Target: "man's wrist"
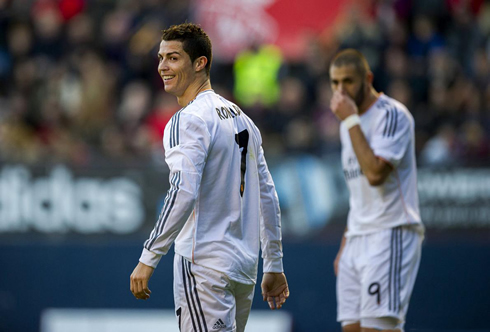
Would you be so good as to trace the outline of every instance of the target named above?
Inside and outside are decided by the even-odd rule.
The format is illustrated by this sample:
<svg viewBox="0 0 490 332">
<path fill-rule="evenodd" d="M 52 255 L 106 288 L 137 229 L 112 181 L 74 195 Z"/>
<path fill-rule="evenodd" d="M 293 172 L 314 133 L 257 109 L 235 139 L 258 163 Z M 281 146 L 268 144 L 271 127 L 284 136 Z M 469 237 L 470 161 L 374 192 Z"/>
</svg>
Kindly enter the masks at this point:
<svg viewBox="0 0 490 332">
<path fill-rule="evenodd" d="M 139 260 L 142 264 L 146 265 L 153 268 L 156 268 L 162 256 L 162 255 L 157 254 L 145 248 L 143 248 L 143 250 Z"/>
<path fill-rule="evenodd" d="M 343 120 L 342 122 L 346 128 L 348 130 L 357 125 L 360 125 L 361 122 L 358 114 L 352 114 Z"/>
<path fill-rule="evenodd" d="M 264 273 L 272 272 L 273 273 L 283 273 L 284 269 L 283 268 L 282 258 L 269 258 L 264 260 L 263 264 L 264 262 L 263 269 Z"/>
</svg>

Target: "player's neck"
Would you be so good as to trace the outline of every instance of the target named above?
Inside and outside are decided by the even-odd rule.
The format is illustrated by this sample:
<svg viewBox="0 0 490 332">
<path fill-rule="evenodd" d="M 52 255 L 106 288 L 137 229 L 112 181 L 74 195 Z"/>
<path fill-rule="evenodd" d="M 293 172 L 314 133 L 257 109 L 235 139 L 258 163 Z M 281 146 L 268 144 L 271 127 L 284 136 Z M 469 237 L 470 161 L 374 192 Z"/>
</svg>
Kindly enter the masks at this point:
<svg viewBox="0 0 490 332">
<path fill-rule="evenodd" d="M 371 108 L 372 105 L 376 102 L 379 97 L 380 94 L 373 88 L 371 88 L 368 94 L 364 99 L 362 103 L 359 108 L 359 114 L 363 114 L 364 113 Z"/>
<path fill-rule="evenodd" d="M 200 92 L 211 89 L 211 85 L 210 81 L 208 77 L 207 77 L 201 81 L 195 81 L 191 84 L 189 86 L 186 90 L 182 96 L 177 97 L 178 104 L 182 107 L 184 107 L 188 105 L 191 101 L 195 99 Z"/>
</svg>

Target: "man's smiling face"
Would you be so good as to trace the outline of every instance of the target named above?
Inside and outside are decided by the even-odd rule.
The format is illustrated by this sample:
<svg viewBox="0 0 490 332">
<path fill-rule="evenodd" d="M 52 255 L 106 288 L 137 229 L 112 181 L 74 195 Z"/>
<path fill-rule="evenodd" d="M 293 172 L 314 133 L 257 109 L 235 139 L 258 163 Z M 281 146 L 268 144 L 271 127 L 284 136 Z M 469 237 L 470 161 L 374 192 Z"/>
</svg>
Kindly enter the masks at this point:
<svg viewBox="0 0 490 332">
<path fill-rule="evenodd" d="M 196 73 L 193 67 L 193 65 L 189 56 L 184 50 L 182 46 L 182 42 L 177 40 L 167 41 L 161 41 L 158 56 L 159 60 L 158 71 L 163 81 L 165 91 L 177 97 L 183 96 L 188 87 L 196 80 Z"/>
</svg>

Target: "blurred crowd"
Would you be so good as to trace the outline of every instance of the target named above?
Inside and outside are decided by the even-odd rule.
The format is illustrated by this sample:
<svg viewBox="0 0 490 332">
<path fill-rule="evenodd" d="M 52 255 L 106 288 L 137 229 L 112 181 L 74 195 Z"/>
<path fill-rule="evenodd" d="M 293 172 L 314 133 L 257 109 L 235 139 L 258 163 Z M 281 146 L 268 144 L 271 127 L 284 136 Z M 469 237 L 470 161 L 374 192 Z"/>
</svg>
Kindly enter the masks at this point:
<svg viewBox="0 0 490 332">
<path fill-rule="evenodd" d="M 216 92 L 236 101 L 262 130 L 265 151 L 271 158 L 306 153 L 322 156 L 339 152 L 339 123 L 328 108 L 331 94 L 328 75 L 328 63 L 340 48 L 355 47 L 366 55 L 375 75 L 374 88 L 404 103 L 415 117 L 418 161 L 419 165 L 454 166 L 486 166 L 490 160 L 490 5 L 483 0 L 364 0 L 346 10 L 336 23 L 321 33 L 305 37 L 307 47 L 301 58 L 290 59 L 268 45 L 251 45 L 232 63 L 215 59 L 211 73 L 211 81 Z M 162 30 L 170 25 L 193 20 L 191 0 L 14 0 L 0 0 L 0 161 L 26 164 L 65 163 L 75 166 L 102 165 L 108 162 L 161 164 L 163 160 L 162 136 L 165 125 L 179 108 L 174 97 L 165 93 L 157 71 L 157 48 Z M 260 66 L 260 62 L 251 60 L 265 48 L 273 54 L 275 66 L 270 66 L 272 80 L 264 91 L 274 91 L 267 100 L 244 92 L 247 88 L 247 76 L 251 87 L 257 85 L 252 72 L 244 72 L 242 63 Z"/>
</svg>

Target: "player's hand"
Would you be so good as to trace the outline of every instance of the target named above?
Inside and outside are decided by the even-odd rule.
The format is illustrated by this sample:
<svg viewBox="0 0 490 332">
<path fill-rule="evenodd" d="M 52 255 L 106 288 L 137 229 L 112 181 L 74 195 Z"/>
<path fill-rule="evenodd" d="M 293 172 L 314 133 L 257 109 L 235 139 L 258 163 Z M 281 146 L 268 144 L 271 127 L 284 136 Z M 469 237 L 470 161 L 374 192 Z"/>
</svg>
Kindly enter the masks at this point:
<svg viewBox="0 0 490 332">
<path fill-rule="evenodd" d="M 333 94 L 332 98 L 330 102 L 330 107 L 332 111 L 340 121 L 345 120 L 348 116 L 359 113 L 357 107 L 353 99 L 344 91 L 336 90 Z"/>
<path fill-rule="evenodd" d="M 133 294 L 137 299 L 141 299 L 145 300 L 149 298 L 151 293 L 150 289 L 148 288 L 148 284 L 154 270 L 154 268 L 146 265 L 140 262 L 139 262 L 133 271 L 130 277 L 130 289 Z"/>
<path fill-rule="evenodd" d="M 338 274 L 338 268 L 340 260 L 341 257 L 346 243 L 346 238 L 344 234 L 342 237 L 341 244 L 333 265 L 334 269 L 335 276 L 339 275 Z M 347 232 L 347 227 L 346 230 L 345 232 Z"/>
<path fill-rule="evenodd" d="M 280 309 L 290 295 L 287 281 L 284 273 L 264 273 L 261 286 L 262 292 L 263 300 L 268 302 L 269 306 L 271 310 Z"/>
</svg>

